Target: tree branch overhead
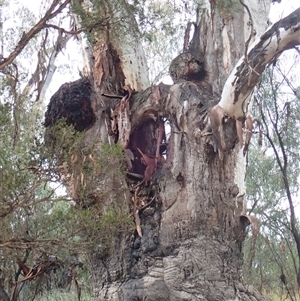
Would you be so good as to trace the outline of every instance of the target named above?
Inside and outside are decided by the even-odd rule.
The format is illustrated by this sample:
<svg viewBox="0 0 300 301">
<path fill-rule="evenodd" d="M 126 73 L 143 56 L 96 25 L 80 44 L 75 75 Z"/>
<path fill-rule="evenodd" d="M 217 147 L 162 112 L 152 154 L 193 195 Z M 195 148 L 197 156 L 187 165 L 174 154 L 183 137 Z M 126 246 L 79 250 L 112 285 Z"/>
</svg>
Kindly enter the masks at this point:
<svg viewBox="0 0 300 301">
<path fill-rule="evenodd" d="M 236 118 L 244 118 L 247 112 L 247 109 L 251 94 L 260 77 L 266 66 L 278 58 L 283 51 L 290 49 L 300 44 L 300 8 L 299 8 L 288 16 L 277 22 L 262 35 L 259 40 L 252 45 L 248 52 L 247 59 L 243 56 L 238 62 L 228 78 L 225 84 L 219 104 L 223 109 L 227 115 Z"/>
<path fill-rule="evenodd" d="M 34 26 L 30 29 L 28 33 L 23 33 L 22 37 L 15 48 L 8 57 L 3 59 L 0 63 L 0 70 L 1 70 L 13 62 L 13 61 L 21 52 L 30 40 L 38 33 L 43 29 L 46 27 L 46 22 L 58 15 L 71 1 L 72 0 L 68 0 L 64 1 L 55 11 L 56 6 L 61 2 L 58 0 L 54 0 L 42 19 Z"/>
</svg>

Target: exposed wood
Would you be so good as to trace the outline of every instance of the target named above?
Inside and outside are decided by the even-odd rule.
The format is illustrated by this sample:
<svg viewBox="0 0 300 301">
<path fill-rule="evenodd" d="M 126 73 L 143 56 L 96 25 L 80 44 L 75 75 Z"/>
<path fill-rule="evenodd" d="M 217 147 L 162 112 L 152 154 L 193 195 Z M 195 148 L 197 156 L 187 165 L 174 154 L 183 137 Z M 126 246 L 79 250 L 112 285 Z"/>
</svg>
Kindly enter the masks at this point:
<svg viewBox="0 0 300 301">
<path fill-rule="evenodd" d="M 144 165 L 146 165 L 146 168 L 144 174 L 145 185 L 148 186 L 150 180 L 157 167 L 156 158 L 152 157 L 148 156 L 150 155 L 144 154 L 138 147 L 137 149 L 141 155 L 142 156 L 141 160 Z"/>
<path fill-rule="evenodd" d="M 123 87 L 127 94 L 120 101 L 116 106 L 115 110 L 112 113 L 112 118 L 114 122 L 113 127 L 112 125 L 113 130 L 118 132 L 118 139 L 119 143 L 123 146 L 123 149 L 126 149 L 128 147 L 130 132 L 131 134 L 131 124 L 129 114 L 130 114 L 129 101 L 133 92 L 130 86 L 125 86 Z"/>
<path fill-rule="evenodd" d="M 133 90 L 140 91 L 145 89 L 150 85 L 148 75 L 148 70 L 147 63 L 140 38 L 139 29 L 131 8 L 127 1 L 123 0 L 105 0 L 101 2 L 101 10 L 97 6 L 98 14 L 100 19 L 107 18 L 106 30 L 102 31 L 98 31 L 95 35 L 97 42 L 102 41 L 105 43 L 109 42 L 113 49 L 117 50 L 117 54 L 120 59 L 120 65 L 125 77 L 125 83 L 123 84 L 130 85 Z M 80 4 L 86 8 L 91 6 L 93 4 L 89 0 L 85 0 Z"/>
<path fill-rule="evenodd" d="M 208 115 L 210 119 L 210 123 L 212 130 L 214 141 L 214 148 L 215 152 L 218 152 L 220 160 L 223 160 L 223 154 L 225 147 L 223 125 L 225 114 L 224 110 L 219 106 L 217 105 L 207 110 L 208 111 Z"/>
</svg>

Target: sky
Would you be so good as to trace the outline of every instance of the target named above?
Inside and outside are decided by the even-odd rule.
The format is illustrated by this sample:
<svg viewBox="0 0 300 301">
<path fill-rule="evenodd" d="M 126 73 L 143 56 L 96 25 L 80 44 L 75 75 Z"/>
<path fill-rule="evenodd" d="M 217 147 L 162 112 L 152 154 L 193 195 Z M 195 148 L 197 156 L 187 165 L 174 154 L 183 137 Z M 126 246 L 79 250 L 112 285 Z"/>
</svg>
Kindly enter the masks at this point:
<svg viewBox="0 0 300 301">
<path fill-rule="evenodd" d="M 298 0 L 281 0 L 281 3 L 277 3 L 277 2 L 271 5 L 271 9 L 269 17 L 270 19 L 273 23 L 282 18 L 286 16 L 295 10 L 295 9 L 300 8 L 300 1 Z"/>
</svg>

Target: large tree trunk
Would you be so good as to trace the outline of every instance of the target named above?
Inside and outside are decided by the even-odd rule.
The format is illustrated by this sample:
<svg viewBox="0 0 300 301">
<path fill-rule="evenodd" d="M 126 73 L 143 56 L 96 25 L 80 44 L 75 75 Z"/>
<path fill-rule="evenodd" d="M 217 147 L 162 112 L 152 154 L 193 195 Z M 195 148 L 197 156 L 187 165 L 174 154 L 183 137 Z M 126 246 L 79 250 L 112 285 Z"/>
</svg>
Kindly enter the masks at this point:
<svg viewBox="0 0 300 301">
<path fill-rule="evenodd" d="M 214 124 L 219 122 L 214 110 L 206 110 L 216 105 L 220 99 L 224 85 L 239 58 L 245 54 L 245 46 L 250 34 L 249 16 L 244 6 L 225 8 L 213 6 L 214 0 L 199 15 L 193 38 L 187 51 L 173 61 L 170 71 L 175 83 L 172 87 L 162 84 L 145 89 L 146 77 L 138 77 L 136 72 L 146 72 L 142 49 L 137 46 L 139 36 L 125 1 L 105 1 L 106 10 L 119 16 L 120 10 L 124 11 L 123 28 L 134 30 L 134 34 L 127 33 L 131 40 L 124 38 L 116 28 L 103 38 L 102 34 L 93 50 L 95 61 L 88 79 L 91 86 L 89 97 L 95 117 L 86 132 L 86 141 L 100 144 L 105 142 L 121 144 L 125 151 L 134 153 L 130 174 L 141 174 L 146 179 L 139 186 L 137 180 L 127 177 L 128 190 L 121 201 L 131 210 L 137 230 L 127 235 L 116 238 L 109 254 L 104 256 L 93 254 L 94 291 L 97 300 L 125 301 L 142 300 L 152 301 L 167 300 L 266 300 L 258 292 L 243 283 L 241 271 L 243 258 L 242 246 L 245 235 L 245 219 L 239 217 L 246 212 L 243 197 L 245 192 L 244 181 L 245 164 L 237 132 L 237 117 L 243 126 L 245 116 L 238 115 L 224 118 L 224 110 L 221 105 L 221 129 Z M 251 11 L 253 25 L 258 35 L 263 30 L 256 20 L 267 24 L 266 12 L 270 6 L 262 1 L 251 1 Z M 51 125 L 53 116 L 50 105 L 45 125 Z M 122 49 L 128 53 L 138 55 L 136 60 L 128 60 Z M 165 138 L 162 124 L 170 126 L 170 134 Z M 108 98 L 107 94 L 124 96 L 121 101 L 117 98 Z M 131 93 L 131 89 L 124 84 L 129 84 L 140 93 Z M 160 158 L 166 145 L 165 162 Z M 141 153 L 151 156 L 143 160 Z M 213 134 L 207 127 L 210 120 Z M 255 17 L 258 11 L 263 15 L 259 18 Z M 148 160 L 147 167 L 141 163 Z M 225 112 L 230 115 L 231 107 Z M 115 110 L 110 117 L 110 109 Z M 83 85 L 87 85 L 84 78 Z M 62 89 L 73 88 L 69 86 Z"/>
</svg>

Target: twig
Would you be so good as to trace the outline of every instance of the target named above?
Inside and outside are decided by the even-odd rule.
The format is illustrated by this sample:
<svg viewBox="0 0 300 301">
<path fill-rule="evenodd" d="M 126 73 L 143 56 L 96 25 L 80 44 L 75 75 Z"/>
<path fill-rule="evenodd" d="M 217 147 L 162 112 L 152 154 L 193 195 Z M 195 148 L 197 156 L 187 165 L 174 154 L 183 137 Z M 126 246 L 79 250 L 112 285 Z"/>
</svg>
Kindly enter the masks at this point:
<svg viewBox="0 0 300 301">
<path fill-rule="evenodd" d="M 151 202 L 149 202 L 137 210 L 140 211 L 141 211 L 150 205 L 154 200 L 156 196 L 155 196 L 149 201 Z"/>
</svg>

